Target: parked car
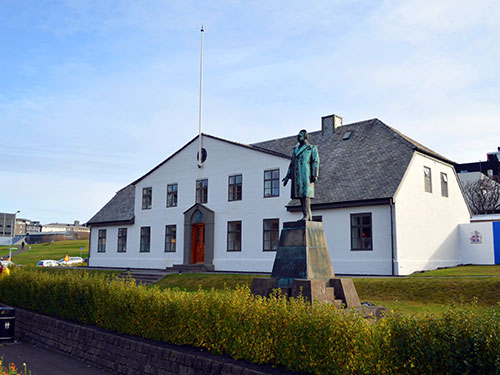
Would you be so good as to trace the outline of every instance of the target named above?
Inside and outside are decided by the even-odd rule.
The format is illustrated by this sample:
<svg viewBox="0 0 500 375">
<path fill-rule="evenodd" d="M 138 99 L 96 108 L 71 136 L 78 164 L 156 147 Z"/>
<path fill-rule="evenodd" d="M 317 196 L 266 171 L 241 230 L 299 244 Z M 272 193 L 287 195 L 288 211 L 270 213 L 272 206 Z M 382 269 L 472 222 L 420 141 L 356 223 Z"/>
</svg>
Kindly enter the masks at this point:
<svg viewBox="0 0 500 375">
<path fill-rule="evenodd" d="M 43 267 L 55 267 L 59 266 L 58 262 L 54 260 L 40 260 L 36 265 L 36 266 Z"/>
<path fill-rule="evenodd" d="M 65 260 L 65 258 L 63 258 L 56 262 L 61 266 L 68 266 L 75 265 L 81 263 L 83 263 L 83 258 L 81 257 L 69 257 L 68 260 Z"/>
</svg>

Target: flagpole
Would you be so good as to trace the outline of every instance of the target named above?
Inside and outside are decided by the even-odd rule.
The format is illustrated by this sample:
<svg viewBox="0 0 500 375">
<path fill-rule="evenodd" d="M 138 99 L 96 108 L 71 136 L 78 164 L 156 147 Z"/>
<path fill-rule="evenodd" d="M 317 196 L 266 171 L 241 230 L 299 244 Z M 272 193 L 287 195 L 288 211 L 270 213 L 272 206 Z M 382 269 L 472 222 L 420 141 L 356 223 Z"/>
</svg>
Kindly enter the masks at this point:
<svg viewBox="0 0 500 375">
<path fill-rule="evenodd" d="M 199 106 L 199 139 L 198 162 L 198 168 L 202 168 L 203 164 L 202 155 L 202 99 L 203 77 L 203 41 L 204 29 L 202 24 L 201 31 L 201 46 L 200 69 L 200 83 Z"/>
</svg>

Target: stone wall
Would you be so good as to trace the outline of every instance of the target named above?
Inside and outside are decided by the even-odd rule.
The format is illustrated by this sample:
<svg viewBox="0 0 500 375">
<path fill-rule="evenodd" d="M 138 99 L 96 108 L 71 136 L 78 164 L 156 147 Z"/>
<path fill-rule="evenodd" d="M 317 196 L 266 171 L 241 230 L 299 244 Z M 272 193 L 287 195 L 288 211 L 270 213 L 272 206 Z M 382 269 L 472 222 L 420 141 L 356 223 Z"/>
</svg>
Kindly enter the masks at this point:
<svg viewBox="0 0 500 375">
<path fill-rule="evenodd" d="M 225 356 L 214 356 L 193 348 L 178 347 L 171 345 L 124 335 L 118 335 L 102 329 L 61 320 L 16 308 L 16 340 L 23 342 L 28 342 L 49 350 L 78 359 L 90 365 L 114 374 L 133 375 L 147 374 L 160 375 L 196 375 L 200 374 L 249 375 L 283 374 L 288 372 L 266 366 L 259 366 L 241 361 L 237 361 Z"/>
</svg>

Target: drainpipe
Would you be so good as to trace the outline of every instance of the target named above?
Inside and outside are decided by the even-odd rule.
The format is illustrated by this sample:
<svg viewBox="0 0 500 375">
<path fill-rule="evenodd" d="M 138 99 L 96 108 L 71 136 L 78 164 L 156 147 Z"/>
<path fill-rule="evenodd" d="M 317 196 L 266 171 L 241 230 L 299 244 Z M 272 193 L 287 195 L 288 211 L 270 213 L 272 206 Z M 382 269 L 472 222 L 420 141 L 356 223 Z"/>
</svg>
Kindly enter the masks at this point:
<svg viewBox="0 0 500 375">
<path fill-rule="evenodd" d="M 391 197 L 389 201 L 390 208 L 391 228 L 391 255 L 392 260 L 391 262 L 392 276 L 395 276 L 395 271 L 394 267 L 395 257 L 394 236 L 394 213 L 393 215 L 394 205 L 393 198 Z"/>
<path fill-rule="evenodd" d="M 91 240 L 92 226 L 88 227 L 90 228 L 89 235 L 89 248 L 88 259 L 87 266 L 88 268 L 90 264 L 91 250 Z"/>
</svg>

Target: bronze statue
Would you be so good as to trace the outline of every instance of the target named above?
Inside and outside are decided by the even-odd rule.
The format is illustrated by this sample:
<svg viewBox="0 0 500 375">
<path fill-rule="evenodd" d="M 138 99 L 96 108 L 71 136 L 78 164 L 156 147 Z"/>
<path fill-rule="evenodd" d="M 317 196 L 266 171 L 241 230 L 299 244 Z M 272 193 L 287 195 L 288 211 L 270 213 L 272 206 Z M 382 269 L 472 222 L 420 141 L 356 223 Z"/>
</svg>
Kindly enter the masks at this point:
<svg viewBox="0 0 500 375">
<path fill-rule="evenodd" d="M 319 170 L 319 155 L 317 147 L 308 143 L 308 134 L 306 130 L 301 130 L 297 137 L 299 143 L 294 149 L 287 174 L 282 181 L 286 187 L 289 179 L 292 179 L 291 194 L 291 199 L 300 199 L 303 215 L 302 220 L 312 220 L 312 216 L 310 204 L 310 199 L 314 197 L 314 184 L 318 178 Z"/>
</svg>

